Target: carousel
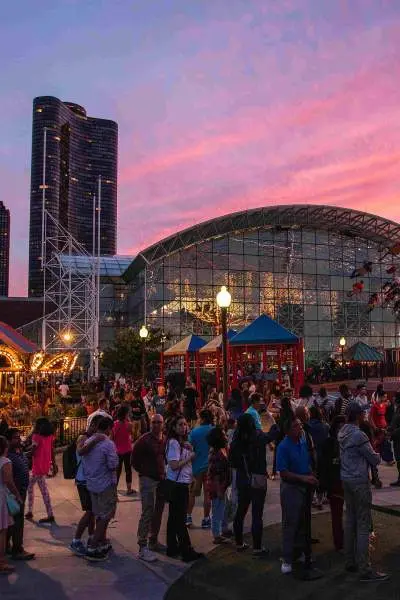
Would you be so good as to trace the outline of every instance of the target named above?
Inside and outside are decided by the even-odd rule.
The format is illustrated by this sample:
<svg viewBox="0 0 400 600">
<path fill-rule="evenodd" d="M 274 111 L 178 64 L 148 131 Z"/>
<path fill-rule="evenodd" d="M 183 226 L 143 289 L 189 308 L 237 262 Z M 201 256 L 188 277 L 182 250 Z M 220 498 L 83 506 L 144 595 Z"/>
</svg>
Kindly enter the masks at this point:
<svg viewBox="0 0 400 600">
<path fill-rule="evenodd" d="M 42 351 L 33 343 L 7 324 L 0 322 L 0 399 L 4 399 L 5 395 L 17 400 L 24 394 L 29 383 L 34 384 L 37 393 L 38 383 L 46 378 L 50 383 L 55 388 L 56 376 L 64 376 L 74 369 L 78 356 L 78 352 L 66 351 L 53 354 L 47 354 Z"/>
</svg>

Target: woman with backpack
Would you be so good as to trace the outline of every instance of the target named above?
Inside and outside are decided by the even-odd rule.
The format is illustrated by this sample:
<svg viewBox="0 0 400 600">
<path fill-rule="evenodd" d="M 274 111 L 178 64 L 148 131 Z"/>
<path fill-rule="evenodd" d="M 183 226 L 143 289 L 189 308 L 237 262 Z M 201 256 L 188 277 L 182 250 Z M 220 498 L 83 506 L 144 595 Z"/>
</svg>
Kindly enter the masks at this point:
<svg viewBox="0 0 400 600">
<path fill-rule="evenodd" d="M 36 422 L 32 436 L 32 470 L 28 488 L 28 511 L 25 516 L 27 520 L 33 520 L 34 486 L 37 483 L 40 490 L 47 513 L 47 517 L 39 520 L 39 523 L 52 523 L 55 521 L 53 513 L 49 491 L 47 486 L 46 479 L 51 467 L 54 475 L 58 472 L 54 451 L 54 432 L 53 427 L 49 420 L 44 417 L 39 417 Z"/>
<path fill-rule="evenodd" d="M 117 415 L 117 419 L 114 424 L 112 432 L 111 438 L 115 443 L 119 459 L 119 463 L 117 471 L 117 485 L 118 483 L 122 472 L 122 468 L 124 465 L 127 490 L 127 495 L 131 495 L 137 493 L 132 488 L 132 469 L 131 465 L 132 443 L 132 439 L 133 427 L 132 423 L 129 419 L 129 406 L 124 405 L 119 408 Z"/>
</svg>

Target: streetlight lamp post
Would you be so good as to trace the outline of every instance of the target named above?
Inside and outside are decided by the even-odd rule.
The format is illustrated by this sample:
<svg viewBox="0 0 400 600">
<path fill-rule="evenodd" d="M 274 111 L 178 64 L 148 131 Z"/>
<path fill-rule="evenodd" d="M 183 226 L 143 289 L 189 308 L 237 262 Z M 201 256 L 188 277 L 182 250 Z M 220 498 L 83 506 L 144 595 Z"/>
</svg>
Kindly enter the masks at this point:
<svg viewBox="0 0 400 600">
<path fill-rule="evenodd" d="M 222 286 L 221 289 L 216 298 L 217 304 L 221 310 L 221 322 L 222 344 L 222 355 L 223 377 L 223 398 L 224 406 L 226 407 L 228 399 L 228 363 L 227 340 L 227 312 L 231 302 L 231 295 L 225 286 Z"/>
<path fill-rule="evenodd" d="M 147 325 L 142 325 L 142 326 L 139 332 L 139 335 L 141 339 L 142 343 L 142 377 L 143 387 L 145 384 L 145 348 L 146 340 L 148 336 L 149 332 L 146 326 Z"/>
<path fill-rule="evenodd" d="M 339 341 L 339 344 L 341 348 L 341 358 L 342 368 L 344 368 L 344 351 L 346 344 L 346 340 L 344 336 L 342 336 Z"/>
</svg>

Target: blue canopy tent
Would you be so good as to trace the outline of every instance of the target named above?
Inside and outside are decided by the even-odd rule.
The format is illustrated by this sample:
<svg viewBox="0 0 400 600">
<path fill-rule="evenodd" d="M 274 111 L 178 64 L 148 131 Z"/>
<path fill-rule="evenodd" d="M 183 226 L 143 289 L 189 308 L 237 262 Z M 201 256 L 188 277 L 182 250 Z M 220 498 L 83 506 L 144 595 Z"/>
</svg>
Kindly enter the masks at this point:
<svg viewBox="0 0 400 600">
<path fill-rule="evenodd" d="M 262 314 L 229 341 L 230 352 L 233 365 L 233 383 L 237 386 L 237 365 L 241 365 L 243 360 L 243 355 L 247 355 L 247 359 L 254 363 L 261 362 L 260 357 L 261 354 L 263 367 L 265 368 L 267 363 L 267 354 L 269 350 L 274 350 L 277 356 L 278 374 L 278 381 L 282 383 L 282 361 L 291 362 L 293 367 L 293 385 L 297 394 L 304 380 L 304 353 L 303 340 L 266 315 Z"/>
<path fill-rule="evenodd" d="M 222 333 L 214 338 L 204 346 L 200 349 L 199 354 L 203 361 L 203 368 L 207 361 L 207 368 L 213 369 L 215 366 L 216 380 L 216 388 L 219 390 L 221 386 L 221 365 L 222 337 Z M 237 335 L 237 331 L 233 329 L 229 329 L 227 332 L 227 336 L 228 342 L 236 335 Z"/>
<path fill-rule="evenodd" d="M 185 358 L 185 374 L 186 378 L 190 378 L 190 368 L 191 358 L 194 358 L 196 377 L 196 386 L 200 394 L 200 363 L 199 352 L 202 347 L 206 345 L 206 341 L 197 335 L 191 334 L 178 342 L 168 349 L 161 353 L 161 381 L 164 382 L 164 357 L 175 357 L 179 356 Z"/>
</svg>

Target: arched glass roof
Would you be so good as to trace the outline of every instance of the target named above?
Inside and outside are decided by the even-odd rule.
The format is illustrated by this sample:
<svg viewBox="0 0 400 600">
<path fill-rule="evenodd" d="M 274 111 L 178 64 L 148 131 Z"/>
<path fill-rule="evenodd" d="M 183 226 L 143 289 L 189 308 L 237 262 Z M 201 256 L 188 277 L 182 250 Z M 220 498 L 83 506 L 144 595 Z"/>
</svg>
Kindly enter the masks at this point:
<svg viewBox="0 0 400 600">
<path fill-rule="evenodd" d="M 133 261 L 124 274 L 124 278 L 129 281 L 147 265 L 180 250 L 201 242 L 225 236 L 230 233 L 236 233 L 252 230 L 282 227 L 295 229 L 307 227 L 322 230 L 332 230 L 353 237 L 359 237 L 370 240 L 385 246 L 390 246 L 400 239 L 400 224 L 394 222 L 375 215 L 341 207 L 322 205 L 283 205 L 268 207 L 263 207 L 229 214 L 203 222 L 174 234 L 143 250 Z"/>
</svg>

